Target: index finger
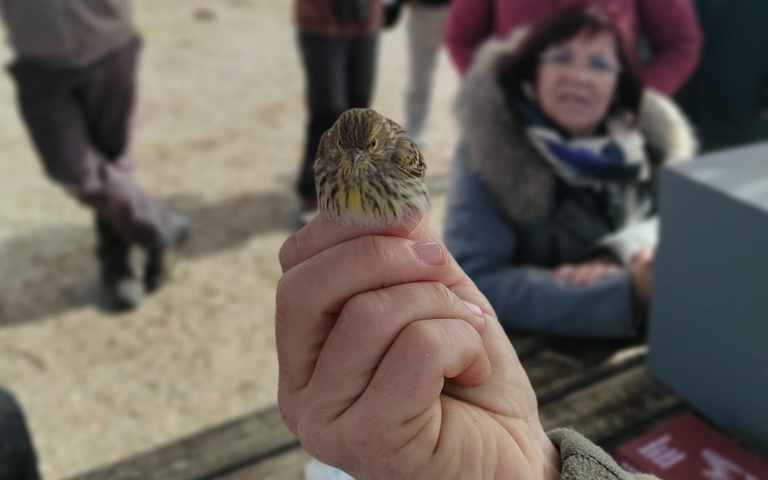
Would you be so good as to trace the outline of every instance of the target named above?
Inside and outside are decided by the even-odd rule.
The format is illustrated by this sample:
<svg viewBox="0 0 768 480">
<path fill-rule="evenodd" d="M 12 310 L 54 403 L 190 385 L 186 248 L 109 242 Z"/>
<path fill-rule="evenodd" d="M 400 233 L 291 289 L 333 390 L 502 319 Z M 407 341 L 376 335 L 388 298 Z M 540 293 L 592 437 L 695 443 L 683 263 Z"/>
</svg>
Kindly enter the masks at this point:
<svg viewBox="0 0 768 480">
<path fill-rule="evenodd" d="M 439 241 L 438 236 L 428 228 L 420 225 L 421 216 L 409 218 L 402 223 L 390 225 L 367 225 L 361 226 L 340 224 L 320 213 L 305 227 L 288 238 L 280 249 L 279 258 L 283 273 L 306 260 L 336 245 L 361 237 L 370 235 L 389 236 L 395 236 L 422 242 Z"/>
</svg>

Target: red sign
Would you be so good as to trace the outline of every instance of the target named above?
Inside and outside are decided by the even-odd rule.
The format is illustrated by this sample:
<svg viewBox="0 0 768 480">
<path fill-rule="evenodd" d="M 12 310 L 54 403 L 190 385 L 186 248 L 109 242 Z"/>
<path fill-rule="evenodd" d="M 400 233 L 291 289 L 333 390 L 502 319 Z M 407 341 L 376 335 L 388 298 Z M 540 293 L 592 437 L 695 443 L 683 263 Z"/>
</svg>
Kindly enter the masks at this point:
<svg viewBox="0 0 768 480">
<path fill-rule="evenodd" d="M 768 461 L 752 453 L 689 413 L 672 420 L 653 431 L 621 447 L 617 454 L 617 461 L 622 467 L 631 472 L 651 473 L 664 480 L 768 480 Z"/>
</svg>

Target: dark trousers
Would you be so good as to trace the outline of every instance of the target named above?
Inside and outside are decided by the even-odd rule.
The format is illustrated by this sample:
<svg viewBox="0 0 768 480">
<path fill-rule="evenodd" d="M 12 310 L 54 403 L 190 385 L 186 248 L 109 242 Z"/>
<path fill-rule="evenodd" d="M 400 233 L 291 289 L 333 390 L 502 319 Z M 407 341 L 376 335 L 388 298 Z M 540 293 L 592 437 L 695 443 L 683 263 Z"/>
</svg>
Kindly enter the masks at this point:
<svg viewBox="0 0 768 480">
<path fill-rule="evenodd" d="M 138 183 L 133 171 L 133 160 L 130 152 L 131 120 L 136 97 L 136 74 L 141 42 L 135 39 L 95 63 L 81 68 L 51 68 L 24 58 L 18 59 L 9 69 L 17 84 L 19 107 L 33 143 L 49 176 L 95 212 L 98 241 L 97 254 L 104 268 L 128 268 L 127 258 L 130 244 L 136 244 L 150 250 L 162 246 L 162 225 L 166 212 L 163 206 L 151 197 Z"/>
<path fill-rule="evenodd" d="M 25 418 L 19 405 L 10 393 L 0 388 L 0 480 L 39 480 L 36 453 L 29 433 L 26 424 Z"/>
<path fill-rule="evenodd" d="M 374 85 L 377 50 L 377 35 L 347 38 L 326 36 L 300 32 L 299 41 L 307 88 L 307 102 L 309 118 L 304 156 L 297 186 L 297 191 L 302 198 L 312 198 L 316 197 L 314 177 L 314 160 L 321 137 L 334 123 L 343 112 L 351 108 L 364 108 L 370 105 Z"/>
</svg>

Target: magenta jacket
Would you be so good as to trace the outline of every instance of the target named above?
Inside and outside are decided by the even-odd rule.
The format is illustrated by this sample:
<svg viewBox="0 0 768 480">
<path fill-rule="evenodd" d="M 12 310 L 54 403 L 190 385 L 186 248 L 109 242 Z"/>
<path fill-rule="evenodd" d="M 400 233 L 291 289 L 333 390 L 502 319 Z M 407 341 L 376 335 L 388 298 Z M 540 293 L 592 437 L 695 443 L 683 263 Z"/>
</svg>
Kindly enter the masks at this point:
<svg viewBox="0 0 768 480">
<path fill-rule="evenodd" d="M 649 86 L 669 95 L 678 90 L 697 66 L 702 46 L 702 35 L 691 0 L 592 0 L 615 14 L 632 43 L 631 47 L 636 47 L 641 33 L 648 39 L 653 55 L 645 70 L 646 81 Z M 453 60 L 460 72 L 464 74 L 471 64 L 477 48 L 490 36 L 505 37 L 516 27 L 541 21 L 553 10 L 560 6 L 583 2 L 585 0 L 453 0 L 446 36 L 447 45 Z"/>
</svg>

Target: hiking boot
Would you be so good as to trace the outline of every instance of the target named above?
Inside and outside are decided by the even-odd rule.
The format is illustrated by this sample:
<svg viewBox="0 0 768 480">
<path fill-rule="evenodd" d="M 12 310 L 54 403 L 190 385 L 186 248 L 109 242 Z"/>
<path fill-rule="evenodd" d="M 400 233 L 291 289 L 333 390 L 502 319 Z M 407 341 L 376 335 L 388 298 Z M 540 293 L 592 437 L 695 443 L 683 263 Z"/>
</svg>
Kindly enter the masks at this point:
<svg viewBox="0 0 768 480">
<path fill-rule="evenodd" d="M 173 252 L 187 242 L 191 229 L 191 221 L 187 216 L 176 213 L 169 213 L 163 229 L 163 246 L 159 248 L 148 250 L 146 260 L 144 274 L 144 286 L 147 292 L 151 293 L 159 289 L 169 277 L 173 258 Z"/>
<path fill-rule="evenodd" d="M 136 309 L 142 302 L 144 298 L 144 289 L 140 282 L 131 274 L 126 272 L 116 273 L 104 272 L 102 276 L 102 284 L 108 300 L 110 308 L 116 311 L 127 311 Z"/>
</svg>

